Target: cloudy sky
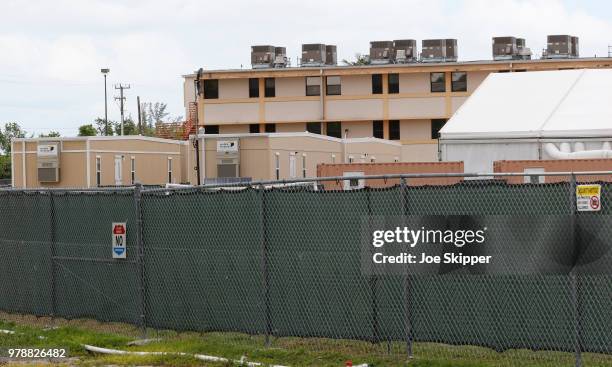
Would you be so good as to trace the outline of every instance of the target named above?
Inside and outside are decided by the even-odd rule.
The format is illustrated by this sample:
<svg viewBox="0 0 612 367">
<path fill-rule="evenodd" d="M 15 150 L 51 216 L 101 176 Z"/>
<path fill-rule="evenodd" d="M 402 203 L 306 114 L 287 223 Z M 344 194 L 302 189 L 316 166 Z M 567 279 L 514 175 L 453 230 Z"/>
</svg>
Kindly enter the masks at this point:
<svg viewBox="0 0 612 367">
<path fill-rule="evenodd" d="M 130 83 L 132 88 L 127 91 L 127 112 L 136 117 L 136 95 L 144 102 L 166 102 L 172 116 L 184 116 L 181 76 L 202 67 L 206 69 L 249 67 L 249 46 L 255 44 L 286 45 L 289 57 L 296 60 L 302 43 L 325 43 L 338 45 L 338 59 L 351 58 L 356 52 L 367 53 L 370 40 L 409 38 L 420 40 L 424 38 L 458 38 L 460 60 L 489 59 L 492 35 L 514 35 L 526 38 L 528 47 L 538 54 L 545 45 L 547 34 L 571 34 L 580 36 L 580 56 L 606 56 L 612 40 L 612 1 L 548 0 L 481 0 L 453 1 L 431 0 L 329 0 L 325 1 L 259 0 L 182 0 L 118 1 L 86 0 L 0 0 L 0 122 L 17 121 L 30 133 L 37 134 L 57 129 L 63 136 L 76 135 L 77 127 L 104 115 L 103 78 L 100 73 L 100 67 L 109 67 L 109 119 L 119 120 L 119 105 L 113 100 L 115 83 Z"/>
</svg>

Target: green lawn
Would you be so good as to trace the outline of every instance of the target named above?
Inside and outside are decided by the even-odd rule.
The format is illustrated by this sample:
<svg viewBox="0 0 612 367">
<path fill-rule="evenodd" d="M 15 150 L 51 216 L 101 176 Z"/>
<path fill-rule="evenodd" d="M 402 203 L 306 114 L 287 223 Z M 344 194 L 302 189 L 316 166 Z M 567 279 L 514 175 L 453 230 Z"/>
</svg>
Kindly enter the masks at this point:
<svg viewBox="0 0 612 367">
<path fill-rule="evenodd" d="M 573 366 L 574 362 L 572 353 L 544 352 L 535 352 L 523 350 L 515 350 L 498 353 L 486 348 L 467 346 L 452 346 L 430 343 L 415 343 L 414 348 L 414 358 L 408 360 L 404 352 L 405 345 L 401 343 L 375 345 L 367 342 L 310 338 L 284 338 L 272 339 L 270 347 L 264 347 L 264 337 L 235 333 L 207 333 L 160 331 L 150 330 L 147 337 L 161 339 L 143 346 L 127 346 L 128 342 L 138 338 L 142 332 L 129 325 L 113 323 L 101 323 L 90 320 L 65 320 L 12 315 L 0 313 L 0 329 L 13 330 L 15 334 L 0 334 L 0 348 L 15 347 L 67 347 L 70 351 L 70 357 L 76 357 L 69 365 L 99 366 L 106 365 L 155 365 L 178 366 L 231 366 L 239 364 L 206 362 L 187 356 L 166 355 L 162 356 L 117 356 L 92 354 L 83 349 L 82 344 L 132 351 L 178 352 L 210 355 L 232 359 L 239 359 L 246 355 L 249 361 L 290 366 L 344 366 L 348 359 L 356 365 L 362 363 L 377 366 L 416 366 L 441 367 L 462 366 L 466 367 L 507 366 L 535 367 L 544 366 Z M 612 356 L 589 354 L 583 354 L 583 366 L 612 366 Z"/>
</svg>

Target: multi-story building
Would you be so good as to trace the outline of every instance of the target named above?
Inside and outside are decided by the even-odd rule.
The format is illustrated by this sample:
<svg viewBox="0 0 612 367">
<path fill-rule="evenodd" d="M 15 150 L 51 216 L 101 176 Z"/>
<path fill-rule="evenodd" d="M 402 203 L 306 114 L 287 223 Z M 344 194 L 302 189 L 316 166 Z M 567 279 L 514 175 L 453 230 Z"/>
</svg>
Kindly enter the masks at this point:
<svg viewBox="0 0 612 367">
<path fill-rule="evenodd" d="M 401 144 L 401 161 L 434 161 L 438 159 L 438 132 L 448 118 L 455 112 L 490 73 L 589 68 L 608 68 L 612 66 L 612 58 L 568 58 L 556 59 L 486 61 L 393 64 L 379 65 L 266 68 L 230 70 L 204 70 L 198 77 L 197 73 L 184 75 L 184 101 L 187 114 L 197 111 L 197 125 L 205 128 L 205 134 L 235 134 L 308 132 L 346 139 L 370 137 L 395 141 Z M 520 106 L 507 106 L 511 110 Z"/>
</svg>

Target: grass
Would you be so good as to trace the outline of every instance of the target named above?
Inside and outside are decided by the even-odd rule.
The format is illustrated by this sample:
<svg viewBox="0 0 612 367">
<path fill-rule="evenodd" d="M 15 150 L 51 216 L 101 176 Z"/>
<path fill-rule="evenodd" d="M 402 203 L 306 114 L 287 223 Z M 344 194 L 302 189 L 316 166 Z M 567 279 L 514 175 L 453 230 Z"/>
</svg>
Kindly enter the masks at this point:
<svg viewBox="0 0 612 367">
<path fill-rule="evenodd" d="M 150 330 L 148 337 L 161 339 L 143 346 L 127 346 L 128 342 L 138 338 L 140 332 L 131 325 L 112 323 L 102 323 L 90 320 L 66 320 L 14 315 L 0 313 L 0 329 L 14 330 L 16 334 L 0 334 L 0 348 L 15 347 L 66 347 L 75 359 L 69 361 L 69 365 L 96 366 L 119 365 L 192 366 L 236 366 L 240 364 L 204 362 L 189 356 L 169 355 L 136 356 L 132 355 L 108 355 L 92 354 L 83 349 L 82 344 L 133 351 L 148 351 L 213 355 L 230 359 L 239 359 L 244 355 L 250 361 L 291 366 L 344 366 L 348 359 L 354 364 L 367 363 L 371 366 L 408 367 L 473 367 L 506 366 L 536 367 L 549 366 L 573 366 L 573 353 L 519 350 L 509 350 L 501 354 L 486 348 L 470 346 L 453 346 L 431 343 L 416 343 L 413 348 L 415 358 L 406 359 L 404 343 L 374 344 L 368 342 L 314 338 L 274 338 L 269 347 L 264 347 L 264 337 L 235 333 L 209 332 L 205 333 L 162 331 Z M 584 353 L 583 358 L 584 366 L 612 367 L 612 356 Z"/>
</svg>

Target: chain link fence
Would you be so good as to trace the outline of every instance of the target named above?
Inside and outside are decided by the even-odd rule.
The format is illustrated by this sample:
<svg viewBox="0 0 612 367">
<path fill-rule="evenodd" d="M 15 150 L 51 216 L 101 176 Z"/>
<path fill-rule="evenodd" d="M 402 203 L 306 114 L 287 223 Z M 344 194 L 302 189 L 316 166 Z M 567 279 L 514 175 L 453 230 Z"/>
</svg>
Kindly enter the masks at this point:
<svg viewBox="0 0 612 367">
<path fill-rule="evenodd" d="M 494 179 L 470 180 L 448 175 L 398 175 L 376 178 L 388 186 L 343 191 L 337 189 L 343 178 L 316 179 L 305 182 L 234 183 L 185 188 L 156 189 L 126 188 L 74 190 L 0 190 L 0 311 L 66 319 L 92 319 L 116 324 L 116 330 L 162 337 L 168 330 L 223 334 L 229 344 L 241 333 L 250 335 L 250 342 L 292 350 L 355 351 L 371 355 L 403 355 L 416 358 L 475 359 L 498 366 L 530 362 L 542 365 L 612 366 L 612 272 L 570 272 L 566 274 L 514 274 L 450 272 L 442 275 L 412 274 L 369 274 L 362 271 L 362 230 L 364 219 L 385 216 L 415 217 L 430 216 L 565 216 L 571 219 L 570 232 L 577 242 L 590 244 L 576 250 L 602 268 L 612 268 L 611 183 L 607 180 L 596 182 L 601 185 L 600 211 L 578 212 L 575 187 L 594 178 L 586 175 L 556 175 L 550 183 L 508 184 L 502 174 Z M 127 222 L 126 260 L 111 258 L 111 226 L 113 222 Z M 527 232 L 504 240 L 516 244 Z M 544 236 L 560 228 L 542 228 Z"/>
</svg>

